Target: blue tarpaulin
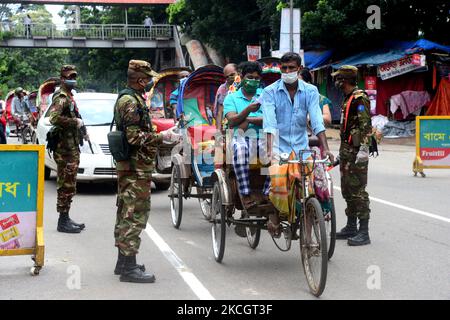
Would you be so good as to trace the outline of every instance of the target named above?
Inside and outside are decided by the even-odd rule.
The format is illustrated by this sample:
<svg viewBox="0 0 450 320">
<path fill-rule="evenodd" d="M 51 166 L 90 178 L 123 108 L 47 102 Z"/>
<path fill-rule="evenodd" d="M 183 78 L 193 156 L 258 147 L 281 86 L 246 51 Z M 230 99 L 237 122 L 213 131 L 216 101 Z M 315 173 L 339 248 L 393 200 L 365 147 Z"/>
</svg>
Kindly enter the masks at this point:
<svg viewBox="0 0 450 320">
<path fill-rule="evenodd" d="M 386 42 L 386 48 L 357 54 L 332 65 L 333 69 L 337 69 L 343 65 L 352 65 L 356 66 L 367 65 L 372 65 L 376 66 L 403 58 L 405 55 L 414 53 L 420 51 L 424 51 L 437 50 L 450 53 L 450 47 L 438 44 L 424 39 L 421 39 L 415 42 L 401 41 L 392 41 Z"/>
<path fill-rule="evenodd" d="M 313 69 L 318 68 L 322 66 L 327 64 L 329 60 L 332 56 L 334 50 L 329 50 L 325 51 L 308 51 L 304 53 L 305 63 L 306 67 Z"/>
</svg>

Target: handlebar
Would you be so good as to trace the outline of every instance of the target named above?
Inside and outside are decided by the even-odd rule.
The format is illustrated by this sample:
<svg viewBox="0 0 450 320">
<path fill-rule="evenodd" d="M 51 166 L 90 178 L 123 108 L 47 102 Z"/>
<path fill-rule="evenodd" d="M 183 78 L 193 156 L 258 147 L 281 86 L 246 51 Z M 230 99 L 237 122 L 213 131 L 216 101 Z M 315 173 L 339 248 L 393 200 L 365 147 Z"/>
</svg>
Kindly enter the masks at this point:
<svg viewBox="0 0 450 320">
<path fill-rule="evenodd" d="M 329 157 L 328 155 L 325 159 L 319 160 L 288 160 L 287 163 L 290 164 L 297 164 L 302 163 L 300 164 L 313 163 L 319 163 L 326 164 L 324 163 L 330 164 Z"/>
</svg>

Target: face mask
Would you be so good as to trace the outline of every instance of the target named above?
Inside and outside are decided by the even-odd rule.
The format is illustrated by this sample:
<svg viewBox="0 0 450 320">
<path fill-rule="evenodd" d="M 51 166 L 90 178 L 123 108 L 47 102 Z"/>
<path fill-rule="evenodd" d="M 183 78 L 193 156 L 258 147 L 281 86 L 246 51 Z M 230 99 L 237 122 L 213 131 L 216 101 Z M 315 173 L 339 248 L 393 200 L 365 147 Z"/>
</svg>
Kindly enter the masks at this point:
<svg viewBox="0 0 450 320">
<path fill-rule="evenodd" d="M 146 92 L 149 92 L 153 86 L 153 81 L 149 81 L 151 82 L 148 82 L 144 89 Z"/>
<path fill-rule="evenodd" d="M 235 78 L 236 76 L 234 75 L 229 76 L 227 78 L 227 82 L 229 85 L 233 84 L 234 81 L 235 83 Z"/>
<path fill-rule="evenodd" d="M 336 80 L 335 83 L 335 87 L 338 89 L 342 90 L 344 84 L 343 80 Z"/>
<path fill-rule="evenodd" d="M 288 84 L 292 84 L 298 81 L 298 71 L 293 71 L 295 72 L 286 73 L 282 73 L 281 77 L 284 83 Z"/>
<path fill-rule="evenodd" d="M 77 83 L 77 80 L 64 80 L 64 82 L 68 88 L 72 88 L 71 89 L 76 87 Z"/>
<path fill-rule="evenodd" d="M 260 80 L 252 79 L 244 79 L 243 82 L 243 89 L 249 94 L 255 94 L 260 85 Z"/>
</svg>

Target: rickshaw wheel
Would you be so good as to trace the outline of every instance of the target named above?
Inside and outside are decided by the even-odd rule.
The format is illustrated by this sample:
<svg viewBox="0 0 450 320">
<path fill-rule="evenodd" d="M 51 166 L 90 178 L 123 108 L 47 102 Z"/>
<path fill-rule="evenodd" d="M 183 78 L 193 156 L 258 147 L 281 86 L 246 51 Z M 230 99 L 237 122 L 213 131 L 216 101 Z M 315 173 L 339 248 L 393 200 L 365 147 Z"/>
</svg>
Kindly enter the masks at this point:
<svg viewBox="0 0 450 320">
<path fill-rule="evenodd" d="M 211 199 L 208 199 L 198 198 L 202 214 L 206 220 L 210 220 L 211 218 Z M 200 196 L 201 195 L 203 194 L 203 190 L 201 188 L 197 188 L 197 192 Z"/>
<path fill-rule="evenodd" d="M 182 218 L 183 204 L 183 188 L 181 176 L 181 171 L 179 165 L 174 165 L 172 169 L 171 181 L 170 190 L 171 200 L 170 198 L 172 224 L 177 230 L 180 226 Z"/>
<path fill-rule="evenodd" d="M 275 245 L 280 251 L 285 252 L 289 251 L 291 247 L 293 236 L 291 226 L 289 223 L 283 221 L 279 223 L 281 224 L 282 230 L 281 235 L 278 237 L 271 235 L 271 237 Z"/>
<path fill-rule="evenodd" d="M 260 240 L 261 230 L 260 228 L 255 226 L 256 227 L 246 227 L 247 240 L 250 247 L 250 248 L 255 249 L 256 249 L 259 244 Z"/>
<path fill-rule="evenodd" d="M 311 293 L 318 298 L 323 292 L 325 287 L 327 275 L 328 254 L 327 251 L 327 237 L 322 209 L 319 201 L 315 198 L 309 198 L 306 203 L 306 212 L 302 215 L 300 223 L 300 252 L 304 271 Z"/>
<path fill-rule="evenodd" d="M 225 249 L 226 229 L 226 212 L 223 203 L 222 195 L 220 191 L 219 181 L 214 184 L 213 190 L 211 208 L 211 218 L 212 226 L 211 228 L 212 232 L 213 250 L 214 256 L 216 261 L 220 263 L 223 258 Z"/>
<path fill-rule="evenodd" d="M 27 144 L 32 142 L 32 136 L 31 129 L 28 127 L 26 127 L 22 130 L 21 135 L 21 139 L 23 144 Z"/>
<path fill-rule="evenodd" d="M 336 214 L 334 200 L 333 198 L 330 199 L 331 203 L 331 210 L 325 216 L 325 225 L 327 234 L 328 252 L 328 259 L 330 260 L 334 253 L 336 238 Z"/>
</svg>

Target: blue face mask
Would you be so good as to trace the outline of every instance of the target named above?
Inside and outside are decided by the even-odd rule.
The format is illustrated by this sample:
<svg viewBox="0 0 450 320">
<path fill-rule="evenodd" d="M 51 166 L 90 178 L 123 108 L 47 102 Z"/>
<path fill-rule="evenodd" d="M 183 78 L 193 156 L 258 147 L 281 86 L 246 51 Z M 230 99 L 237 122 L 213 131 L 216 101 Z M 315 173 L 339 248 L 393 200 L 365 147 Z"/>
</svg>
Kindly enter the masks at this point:
<svg viewBox="0 0 450 320">
<path fill-rule="evenodd" d="M 76 87 L 77 83 L 77 80 L 64 80 L 64 84 L 65 83 L 67 87 L 72 89 Z"/>
<path fill-rule="evenodd" d="M 154 84 L 153 80 L 149 81 L 151 82 L 148 82 L 144 89 L 146 91 L 144 92 L 148 92 L 150 91 Z"/>
</svg>

